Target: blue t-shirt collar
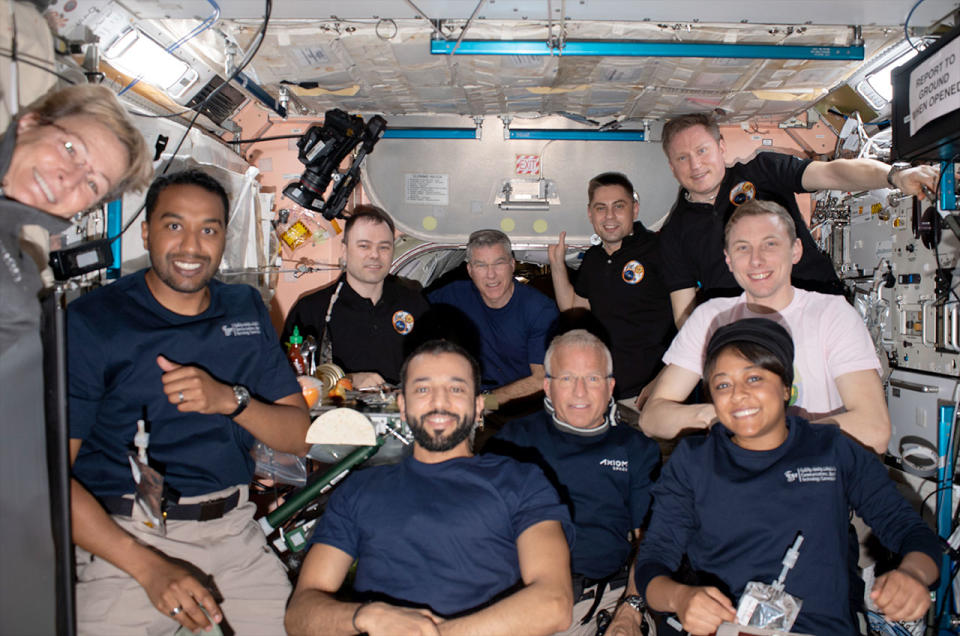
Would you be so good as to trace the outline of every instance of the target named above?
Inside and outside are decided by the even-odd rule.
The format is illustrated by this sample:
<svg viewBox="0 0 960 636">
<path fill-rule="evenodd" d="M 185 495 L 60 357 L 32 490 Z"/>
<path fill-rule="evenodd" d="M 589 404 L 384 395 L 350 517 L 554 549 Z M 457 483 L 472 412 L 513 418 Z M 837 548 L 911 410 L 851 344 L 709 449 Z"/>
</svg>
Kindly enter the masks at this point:
<svg viewBox="0 0 960 636">
<path fill-rule="evenodd" d="M 788 436 L 778 447 L 764 451 L 750 450 L 742 447 L 735 443 L 732 438 L 735 434 L 718 421 L 711 427 L 711 434 L 716 434 L 720 437 L 722 445 L 726 447 L 730 452 L 736 455 L 747 458 L 770 457 L 782 455 L 791 445 L 797 434 L 798 427 L 796 424 L 800 418 L 796 416 L 789 415 L 785 417 L 788 430 Z"/>
<path fill-rule="evenodd" d="M 185 315 L 174 312 L 165 307 L 155 298 L 145 280 L 145 275 L 150 268 L 145 268 L 133 274 L 135 283 L 131 288 L 130 296 L 136 302 L 147 309 L 152 313 L 170 324 L 187 324 L 197 321 L 204 321 L 226 315 L 226 311 L 219 293 L 219 287 L 223 284 L 212 278 L 207 285 L 210 292 L 210 303 L 206 310 L 196 315 Z"/>
</svg>

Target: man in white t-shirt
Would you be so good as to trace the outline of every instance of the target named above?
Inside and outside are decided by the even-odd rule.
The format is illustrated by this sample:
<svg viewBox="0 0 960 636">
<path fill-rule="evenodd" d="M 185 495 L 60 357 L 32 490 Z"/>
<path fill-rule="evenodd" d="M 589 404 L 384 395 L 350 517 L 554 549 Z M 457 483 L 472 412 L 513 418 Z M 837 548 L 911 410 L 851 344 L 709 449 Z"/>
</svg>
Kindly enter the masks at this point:
<svg viewBox="0 0 960 636">
<path fill-rule="evenodd" d="M 765 317 L 776 320 L 792 334 L 796 346 L 795 377 L 789 412 L 819 423 L 834 423 L 859 442 L 880 453 L 886 450 L 890 434 L 890 422 L 879 372 L 881 368 L 871 338 L 857 311 L 842 297 L 801 290 L 791 286 L 791 270 L 803 253 L 790 214 L 776 202 L 752 200 L 737 208 L 725 227 L 725 261 L 745 293 L 735 298 L 717 298 L 700 305 L 688 319 L 662 359 L 667 365 L 656 380 L 642 413 L 640 426 L 647 435 L 671 440 L 683 430 L 708 427 L 716 416 L 712 404 L 682 404 L 701 378 L 704 348 L 715 328 L 746 317 Z"/>
</svg>

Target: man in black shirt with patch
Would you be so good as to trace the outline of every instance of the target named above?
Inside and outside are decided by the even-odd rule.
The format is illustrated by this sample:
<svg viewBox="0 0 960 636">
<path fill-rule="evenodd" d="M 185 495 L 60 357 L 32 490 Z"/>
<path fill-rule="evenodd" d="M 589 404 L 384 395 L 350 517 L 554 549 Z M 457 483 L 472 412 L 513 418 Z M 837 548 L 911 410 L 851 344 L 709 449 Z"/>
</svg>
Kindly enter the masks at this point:
<svg viewBox="0 0 960 636">
<path fill-rule="evenodd" d="M 937 171 L 928 165 L 908 168 L 899 165 L 892 167 L 878 161 L 867 159 L 816 161 L 773 152 L 761 152 L 748 162 L 727 167 L 724 161 L 725 143 L 713 118 L 705 114 L 691 114 L 675 118 L 664 124 L 662 143 L 672 171 L 681 187 L 671 213 L 660 234 L 665 270 L 664 283 L 669 291 L 676 325 L 681 326 L 698 302 L 714 297 L 739 295 L 742 291 L 725 265 L 723 251 L 723 228 L 736 207 L 752 199 L 775 201 L 787 209 L 794 219 L 803 248 L 803 256 L 793 269 L 793 286 L 823 293 L 841 293 L 843 289 L 828 257 L 819 251 L 799 210 L 794 194 L 830 189 L 855 191 L 894 187 L 909 195 L 923 196 L 921 189 L 924 185 L 932 190 L 936 189 Z"/>
<path fill-rule="evenodd" d="M 346 222 L 342 238 L 344 273 L 329 286 L 300 298 L 288 314 L 281 339 L 285 344 L 296 325 L 302 336 L 313 335 L 323 350 L 325 338 L 332 347 L 333 361 L 349 375 L 355 388 L 378 386 L 386 382 L 398 383 L 401 365 L 408 350 L 407 341 L 418 320 L 430 306 L 419 292 L 402 284 L 396 277 L 388 275 L 394 254 L 395 225 L 385 211 L 375 206 L 362 205 L 355 208 Z"/>
<path fill-rule="evenodd" d="M 638 221 L 639 209 L 632 183 L 622 173 L 608 172 L 594 177 L 588 184 L 588 216 L 601 243 L 590 248 L 584 255 L 575 286 L 570 283 L 565 264 L 565 232 L 561 233 L 559 243 L 548 248 L 556 300 L 561 311 L 579 307 L 591 310 L 607 332 L 613 357 L 617 395 L 623 406 L 633 406 L 634 399 L 662 366 L 660 359 L 674 335 L 669 295 L 661 279 L 663 273 L 657 237 Z"/>
</svg>

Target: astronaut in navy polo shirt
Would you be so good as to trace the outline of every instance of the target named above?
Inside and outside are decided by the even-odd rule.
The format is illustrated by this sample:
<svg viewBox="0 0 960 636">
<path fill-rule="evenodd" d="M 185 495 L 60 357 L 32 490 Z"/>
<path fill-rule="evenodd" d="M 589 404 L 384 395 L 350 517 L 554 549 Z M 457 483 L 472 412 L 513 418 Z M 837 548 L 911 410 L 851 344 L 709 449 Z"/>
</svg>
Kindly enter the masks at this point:
<svg viewBox="0 0 960 636">
<path fill-rule="evenodd" d="M 148 189 L 142 235 L 152 266 L 80 297 L 68 306 L 69 433 L 72 468 L 73 538 L 77 546 L 77 621 L 79 634 L 173 633 L 180 625 L 194 631 L 222 621 L 237 633 L 282 634 L 285 604 L 290 588 L 284 567 L 268 548 L 246 493 L 255 466 L 249 451 L 257 439 L 277 450 L 305 455 L 309 416 L 296 379 L 278 346 L 267 310 L 255 288 L 213 281 L 225 247 L 228 198 L 221 184 L 195 169 L 160 177 Z M 149 464 L 164 480 L 164 531 L 148 519 L 132 496 L 145 471 L 133 470 L 129 456 L 142 418 L 148 430 L 147 456 Z"/>
<path fill-rule="evenodd" d="M 399 464 L 370 467 L 351 474 L 333 493 L 313 535 L 286 618 L 287 632 L 293 636 L 316 634 L 320 625 L 326 634 L 435 634 L 446 633 L 547 635 L 569 626 L 572 606 L 568 546 L 574 535 L 568 512 L 539 467 L 501 456 L 472 454 L 472 438 L 483 412 L 483 399 L 479 394 L 479 365 L 462 347 L 444 340 L 432 340 L 416 349 L 404 364 L 398 407 L 414 435 L 413 453 Z M 356 559 L 357 563 L 351 602 L 337 594 Z"/>
<path fill-rule="evenodd" d="M 557 307 L 552 300 L 531 286 L 519 284 L 514 280 L 515 262 L 509 237 L 499 230 L 483 229 L 471 233 L 466 248 L 466 262 L 470 280 L 456 280 L 431 292 L 428 296 L 431 304 L 451 307 L 473 326 L 479 342 L 475 352 L 481 365 L 483 390 L 489 395 L 485 402 L 488 409 L 539 393 L 544 375 L 543 361 L 548 335 L 558 316 Z"/>
<path fill-rule="evenodd" d="M 609 350 L 597 337 L 582 329 L 575 329 L 554 338 L 546 354 L 545 409 L 540 413 L 507 423 L 485 447 L 486 451 L 537 463 L 552 481 L 570 509 L 577 535 L 571 557 L 575 602 L 572 627 L 565 634 L 592 635 L 598 630 L 594 619 L 600 610 L 612 610 L 627 583 L 627 564 L 631 551 L 631 539 L 638 536 L 650 505 L 652 484 L 660 463 L 659 447 L 641 432 L 625 424 L 617 425 L 614 415 L 612 362 Z"/>
<path fill-rule="evenodd" d="M 361 205 L 351 210 L 342 235 L 343 249 L 342 260 L 344 273 L 330 285 L 301 297 L 290 311 L 286 319 L 281 342 L 287 342 L 296 325 L 301 336 L 313 335 L 319 343 L 326 343 L 332 351 L 332 360 L 348 374 L 356 388 L 373 387 L 387 383 L 398 384 L 401 364 L 410 350 L 417 324 L 430 307 L 421 293 L 388 273 L 394 254 L 394 222 L 385 211 L 373 205 Z"/>
</svg>

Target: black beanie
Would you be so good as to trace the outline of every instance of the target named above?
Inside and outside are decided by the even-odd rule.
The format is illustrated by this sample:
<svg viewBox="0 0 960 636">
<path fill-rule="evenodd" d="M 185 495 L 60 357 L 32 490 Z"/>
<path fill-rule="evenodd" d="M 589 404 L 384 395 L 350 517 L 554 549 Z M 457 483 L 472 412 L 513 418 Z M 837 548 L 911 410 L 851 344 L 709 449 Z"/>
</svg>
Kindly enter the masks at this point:
<svg viewBox="0 0 960 636">
<path fill-rule="evenodd" d="M 721 327 L 715 331 L 710 339 L 706 349 L 706 357 L 709 358 L 723 347 L 732 343 L 745 342 L 753 343 L 761 346 L 769 351 L 781 361 L 785 370 L 785 386 L 790 387 L 793 383 L 793 372 L 794 344 L 791 336 L 781 325 L 769 319 L 763 318 L 746 318 Z"/>
</svg>

